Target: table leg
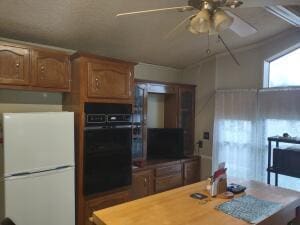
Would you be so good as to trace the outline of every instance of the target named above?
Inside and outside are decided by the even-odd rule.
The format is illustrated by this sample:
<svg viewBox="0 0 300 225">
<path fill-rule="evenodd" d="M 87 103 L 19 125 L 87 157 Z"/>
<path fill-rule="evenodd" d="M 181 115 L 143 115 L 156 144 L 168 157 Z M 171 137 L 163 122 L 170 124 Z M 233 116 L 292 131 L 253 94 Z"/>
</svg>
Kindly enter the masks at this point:
<svg viewBox="0 0 300 225">
<path fill-rule="evenodd" d="M 296 210 L 296 217 L 294 221 L 293 225 L 300 225 L 300 207 L 297 207 Z"/>
<path fill-rule="evenodd" d="M 278 186 L 278 173 L 275 173 L 275 186 Z"/>
<path fill-rule="evenodd" d="M 269 170 L 271 165 L 271 141 L 269 141 L 268 144 L 268 164 L 267 179 L 267 184 L 270 184 L 270 175 L 271 175 Z"/>
</svg>

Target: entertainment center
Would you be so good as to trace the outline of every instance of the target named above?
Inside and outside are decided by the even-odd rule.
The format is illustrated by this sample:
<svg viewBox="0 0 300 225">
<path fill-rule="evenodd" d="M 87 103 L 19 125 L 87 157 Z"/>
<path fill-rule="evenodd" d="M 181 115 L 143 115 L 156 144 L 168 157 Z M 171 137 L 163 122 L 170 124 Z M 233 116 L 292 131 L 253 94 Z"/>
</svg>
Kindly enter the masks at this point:
<svg viewBox="0 0 300 225">
<path fill-rule="evenodd" d="M 200 158 L 197 156 L 193 156 L 194 148 L 194 130 L 195 118 L 194 114 L 195 106 L 195 86 L 151 81 L 135 80 L 134 120 L 133 157 L 134 165 L 139 166 L 133 169 L 132 186 L 130 193 L 130 199 L 136 199 L 196 182 L 200 180 Z M 149 97 L 153 97 L 151 101 L 157 99 L 158 103 L 156 104 L 150 101 Z M 155 119 L 151 113 L 160 118 L 156 121 L 150 121 Z"/>
</svg>

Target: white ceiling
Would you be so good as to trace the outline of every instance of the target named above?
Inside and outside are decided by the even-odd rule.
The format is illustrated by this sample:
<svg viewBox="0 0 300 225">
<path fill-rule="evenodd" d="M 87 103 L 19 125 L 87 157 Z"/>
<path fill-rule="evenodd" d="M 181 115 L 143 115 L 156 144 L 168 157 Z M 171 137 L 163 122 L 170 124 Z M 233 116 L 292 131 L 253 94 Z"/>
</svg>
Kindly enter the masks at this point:
<svg viewBox="0 0 300 225">
<path fill-rule="evenodd" d="M 0 37 L 8 38 L 91 52 L 96 54 L 138 62 L 142 62 L 179 68 L 183 68 L 197 62 L 206 57 L 207 41 L 207 35 L 200 36 L 194 35 L 183 29 L 169 39 L 163 37 L 177 24 L 193 12 L 180 13 L 176 11 L 143 15 L 115 18 L 117 13 L 130 11 L 186 5 L 188 0 L 62 0 L 0 0 Z M 269 38 L 292 27 L 282 20 L 267 12 L 262 8 L 238 8 L 234 12 L 258 29 L 258 33 L 246 38 L 241 38 L 229 30 L 222 33 L 223 38 L 232 49 L 258 42 Z M 216 37 L 211 37 L 211 47 L 212 53 L 224 51 L 224 47 L 217 41 Z"/>
</svg>

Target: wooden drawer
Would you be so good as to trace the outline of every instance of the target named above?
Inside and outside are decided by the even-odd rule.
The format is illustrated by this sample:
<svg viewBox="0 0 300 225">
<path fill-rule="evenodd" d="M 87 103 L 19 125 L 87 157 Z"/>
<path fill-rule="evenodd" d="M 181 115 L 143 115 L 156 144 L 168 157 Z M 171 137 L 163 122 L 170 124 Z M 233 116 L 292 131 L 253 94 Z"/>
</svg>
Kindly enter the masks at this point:
<svg viewBox="0 0 300 225">
<path fill-rule="evenodd" d="M 89 220 L 93 213 L 95 211 L 109 207 L 126 202 L 129 200 L 129 191 L 126 190 L 126 191 L 119 192 L 106 195 L 87 201 L 86 206 L 86 225 L 92 225 L 92 224 Z"/>
<path fill-rule="evenodd" d="M 156 174 L 155 172 L 156 177 L 171 176 L 169 175 L 179 174 L 179 172 L 181 176 L 182 170 L 182 164 L 174 164 L 174 165 L 162 167 L 156 169 Z"/>
<path fill-rule="evenodd" d="M 178 172 L 178 174 L 170 176 L 158 178 L 156 178 L 155 185 L 155 191 L 156 193 L 165 191 L 182 186 L 183 184 L 182 174 L 181 173 L 179 174 Z"/>
</svg>

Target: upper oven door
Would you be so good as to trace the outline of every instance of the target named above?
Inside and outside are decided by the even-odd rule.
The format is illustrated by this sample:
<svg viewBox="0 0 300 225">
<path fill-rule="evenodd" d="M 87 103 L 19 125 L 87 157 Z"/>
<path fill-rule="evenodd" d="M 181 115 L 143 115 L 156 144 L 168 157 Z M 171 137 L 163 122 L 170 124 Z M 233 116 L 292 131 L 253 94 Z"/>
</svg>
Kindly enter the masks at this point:
<svg viewBox="0 0 300 225">
<path fill-rule="evenodd" d="M 86 195 L 105 191 L 131 184 L 131 166 L 132 168 L 131 155 L 132 129 L 131 126 L 125 126 L 122 128 L 85 128 L 84 171 L 84 191 Z"/>
</svg>

